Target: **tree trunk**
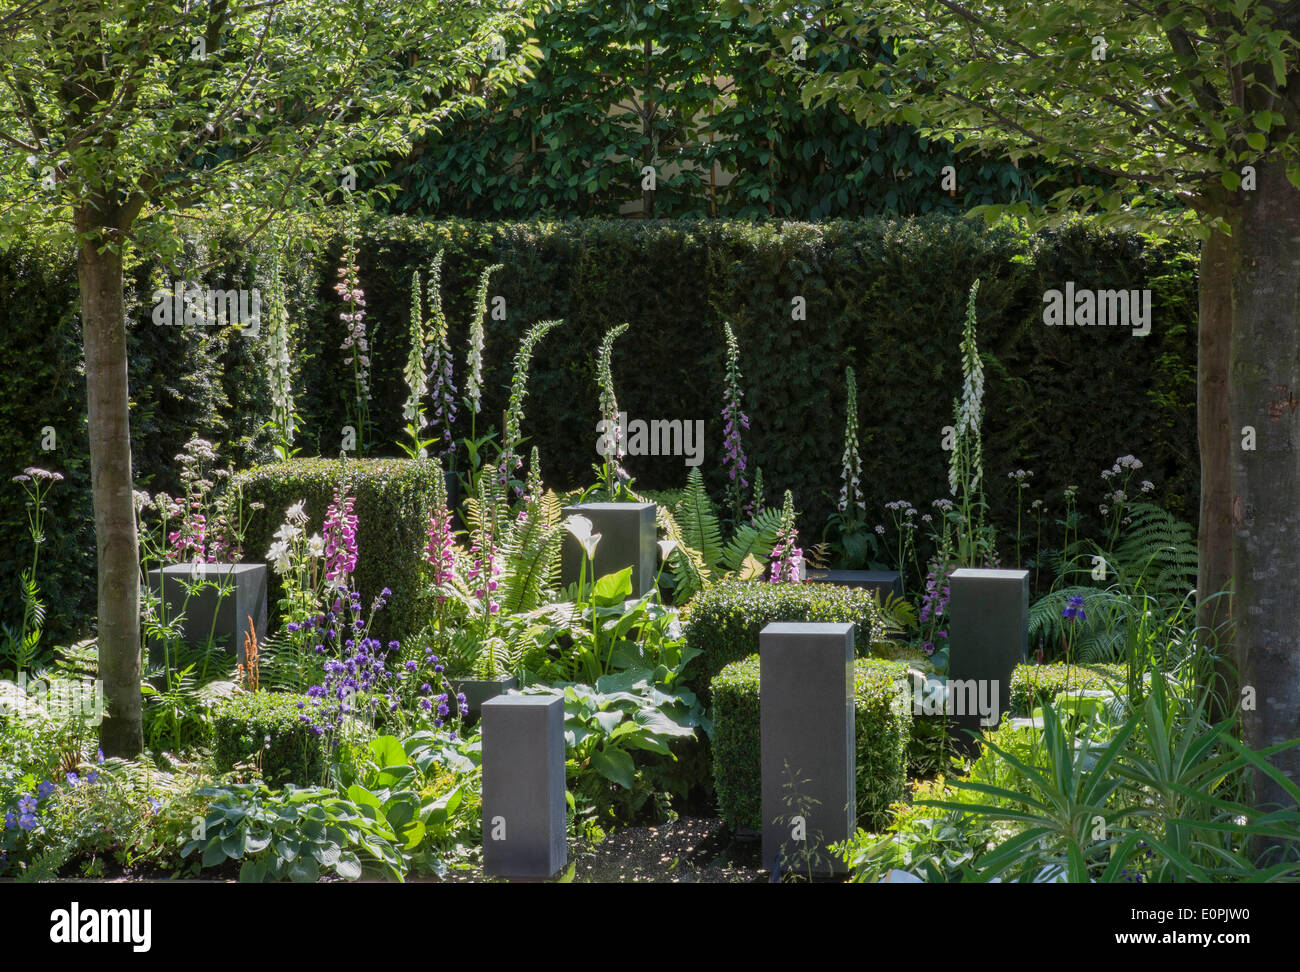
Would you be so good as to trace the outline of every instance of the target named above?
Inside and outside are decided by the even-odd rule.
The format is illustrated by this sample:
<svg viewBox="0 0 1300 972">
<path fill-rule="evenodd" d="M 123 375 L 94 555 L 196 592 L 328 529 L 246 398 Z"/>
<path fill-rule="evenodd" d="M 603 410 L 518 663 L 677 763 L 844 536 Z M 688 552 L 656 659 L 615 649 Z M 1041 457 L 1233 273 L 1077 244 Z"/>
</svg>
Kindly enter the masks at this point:
<svg viewBox="0 0 1300 972">
<path fill-rule="evenodd" d="M 1229 414 L 1229 369 L 1232 332 L 1233 237 L 1217 231 L 1202 245 L 1199 276 L 1199 328 L 1197 406 L 1200 471 L 1200 504 L 1198 538 L 1197 623 L 1203 633 L 1203 643 L 1217 650 L 1223 662 L 1216 670 L 1215 718 L 1223 718 L 1234 709 L 1238 685 L 1231 665 L 1232 605 L 1228 591 L 1232 575 L 1232 449 L 1240 446 L 1240 429 L 1234 437 Z"/>
<path fill-rule="evenodd" d="M 1246 425 L 1256 429 L 1256 449 L 1244 449 L 1239 438 L 1231 450 L 1233 565 L 1236 640 L 1246 742 L 1257 749 L 1300 736 L 1300 573 L 1300 454 L 1296 453 L 1300 374 L 1300 193 L 1288 182 L 1282 165 L 1259 163 L 1257 190 L 1244 193 L 1240 224 L 1233 247 L 1234 278 L 1230 378 L 1230 429 L 1239 434 Z M 1255 776 L 1255 806 L 1293 802 L 1277 784 L 1260 772 Z M 1300 747 L 1273 756 L 1273 764 L 1294 781 L 1300 782 Z"/>
<path fill-rule="evenodd" d="M 93 505 L 97 547 L 98 645 L 99 665 L 107 711 L 101 729 L 101 746 L 108 756 L 132 757 L 143 749 L 141 678 L 139 559 L 133 495 L 132 462 L 129 424 L 129 397 L 121 241 L 99 225 L 95 207 L 87 206 L 78 215 L 78 269 L 86 374 Z M 107 249 L 109 240 L 119 249 Z"/>
</svg>

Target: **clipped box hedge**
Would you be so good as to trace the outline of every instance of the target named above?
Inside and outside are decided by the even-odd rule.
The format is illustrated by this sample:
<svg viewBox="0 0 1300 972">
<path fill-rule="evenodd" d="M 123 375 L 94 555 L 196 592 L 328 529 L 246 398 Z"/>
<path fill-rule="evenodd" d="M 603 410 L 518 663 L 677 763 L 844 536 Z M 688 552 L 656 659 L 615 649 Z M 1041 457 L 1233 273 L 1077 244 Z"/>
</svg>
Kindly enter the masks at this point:
<svg viewBox="0 0 1300 972">
<path fill-rule="evenodd" d="M 317 784 L 322 778 L 326 764 L 323 737 L 313 734 L 308 723 L 301 718 L 308 697 L 300 694 L 260 691 L 253 693 L 238 693 L 217 703 L 212 710 L 209 730 L 214 759 L 220 771 L 228 771 L 239 763 L 255 762 L 260 749 L 262 776 L 269 786 L 277 787 L 289 782 L 301 786 Z"/>
<path fill-rule="evenodd" d="M 1103 690 L 1126 685 L 1127 671 L 1125 665 L 1107 663 L 1083 665 L 1068 665 L 1056 663 L 1042 665 L 1020 664 L 1014 669 L 1011 686 L 1010 711 L 1015 716 L 1028 716 L 1034 709 L 1062 694 L 1068 686 L 1072 690 Z"/>
<path fill-rule="evenodd" d="M 872 643 L 886 637 L 875 593 L 868 590 L 824 584 L 778 584 L 756 581 L 725 583 L 700 593 L 690 602 L 685 633 L 688 644 L 702 652 L 687 669 L 687 679 L 703 690 L 725 666 L 759 652 L 759 633 L 769 622 L 847 622 L 855 624 L 855 644 L 858 655 L 866 655 Z"/>
<path fill-rule="evenodd" d="M 370 634 L 383 642 L 394 639 L 405 641 L 419 631 L 424 621 L 425 596 L 422 589 L 423 552 L 427 537 L 428 514 L 433 502 L 435 477 L 444 475 L 439 465 L 431 460 L 389 459 L 299 459 L 253 468 L 234 477 L 234 484 L 242 490 L 246 510 L 251 502 L 261 503 L 263 508 L 248 511 L 243 560 L 263 563 L 276 531 L 284 521 L 286 509 L 301 499 L 310 518 L 308 533 L 320 532 L 336 486 L 346 478 L 349 494 L 355 497 L 358 555 L 354 578 L 367 613 L 374 598 L 387 586 L 393 593 L 386 607 L 374 617 Z M 283 591 L 279 576 L 271 569 L 268 580 L 268 623 L 274 628 L 279 622 L 279 601 Z"/>
<path fill-rule="evenodd" d="M 907 754 L 913 716 L 905 680 L 905 666 L 877 659 L 860 659 L 856 662 L 854 683 L 858 826 L 873 830 L 883 829 L 889 821 L 888 807 L 905 796 L 907 779 Z M 757 653 L 724 667 L 713 680 L 713 774 L 718 806 L 724 819 L 734 827 L 761 830 L 760 659 Z"/>
</svg>

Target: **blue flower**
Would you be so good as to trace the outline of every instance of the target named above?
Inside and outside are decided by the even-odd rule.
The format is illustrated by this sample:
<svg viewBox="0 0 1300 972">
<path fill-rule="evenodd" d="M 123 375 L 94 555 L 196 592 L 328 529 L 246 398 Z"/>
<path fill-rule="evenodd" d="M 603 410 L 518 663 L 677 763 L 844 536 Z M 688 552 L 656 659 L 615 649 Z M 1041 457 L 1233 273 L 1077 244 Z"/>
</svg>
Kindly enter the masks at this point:
<svg viewBox="0 0 1300 972">
<path fill-rule="evenodd" d="M 66 776 L 67 781 L 70 785 L 75 786 L 79 784 L 79 778 L 77 773 L 73 772 L 69 772 Z"/>
<path fill-rule="evenodd" d="M 87 776 L 87 782 L 91 784 L 96 784 L 99 778 L 99 774 L 97 770 L 91 770 Z"/>
<path fill-rule="evenodd" d="M 53 792 L 56 788 L 54 784 L 48 780 L 39 785 L 36 792 L 37 800 L 43 800 Z"/>
<path fill-rule="evenodd" d="M 12 829 L 16 823 L 16 818 L 13 812 L 6 812 L 4 816 L 4 827 L 7 829 Z"/>
<path fill-rule="evenodd" d="M 1069 598 L 1065 607 L 1062 612 L 1062 618 L 1068 620 L 1073 620 L 1082 621 L 1086 620 L 1086 613 L 1084 609 L 1084 599 L 1082 595 L 1072 595 Z"/>
<path fill-rule="evenodd" d="M 103 765 L 105 761 L 105 757 L 101 747 L 100 749 L 97 749 L 96 760 L 97 764 Z"/>
</svg>

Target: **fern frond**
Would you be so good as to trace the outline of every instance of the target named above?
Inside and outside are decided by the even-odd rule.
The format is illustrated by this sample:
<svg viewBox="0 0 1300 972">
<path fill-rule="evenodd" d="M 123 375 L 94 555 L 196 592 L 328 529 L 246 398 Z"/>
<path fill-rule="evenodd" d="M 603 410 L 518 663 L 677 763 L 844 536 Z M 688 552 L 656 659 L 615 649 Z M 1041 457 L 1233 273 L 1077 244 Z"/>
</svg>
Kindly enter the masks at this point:
<svg viewBox="0 0 1300 972">
<path fill-rule="evenodd" d="M 659 529 L 676 544 L 667 565 L 674 582 L 674 603 L 683 604 L 704 587 L 711 573 L 706 566 L 701 553 L 685 543 L 681 529 L 672 513 L 666 507 L 657 506 L 656 516 Z"/>
<path fill-rule="evenodd" d="M 1153 596 L 1163 601 L 1172 598 L 1180 601 L 1196 585 L 1198 557 L 1195 536 L 1192 526 L 1177 519 L 1160 507 L 1149 503 L 1133 503 L 1125 509 L 1129 522 L 1124 530 L 1123 537 L 1107 559 L 1123 588 Z"/>
<path fill-rule="evenodd" d="M 739 570 L 747 557 L 752 556 L 761 561 L 765 561 L 776 544 L 782 523 L 782 510 L 766 510 L 756 516 L 751 523 L 743 523 L 737 526 L 735 533 L 723 550 L 721 557 L 722 565 L 732 571 Z"/>
<path fill-rule="evenodd" d="M 1086 620 L 1068 622 L 1073 625 L 1071 654 L 1072 660 L 1096 662 L 1115 659 L 1121 655 L 1126 641 L 1126 629 L 1135 611 L 1141 610 L 1129 597 L 1114 588 L 1104 589 L 1081 586 L 1068 586 L 1048 593 L 1032 605 L 1029 612 L 1029 638 L 1031 645 L 1041 641 L 1055 651 L 1064 647 L 1067 621 L 1061 616 L 1071 596 L 1082 596 Z"/>
<path fill-rule="evenodd" d="M 723 553 L 720 527 L 714 507 L 705 489 L 701 473 L 697 465 L 691 469 L 683 495 L 673 512 L 676 522 L 680 528 L 681 541 L 699 554 L 704 565 L 709 568 L 717 568 Z"/>
<path fill-rule="evenodd" d="M 553 590 L 559 573 L 560 555 L 564 532 L 559 524 L 560 508 L 558 498 L 549 490 L 533 507 L 523 523 L 514 525 L 507 533 L 502 546 L 503 569 L 498 592 L 498 601 L 503 612 L 511 614 L 524 612 L 542 603 Z"/>
</svg>

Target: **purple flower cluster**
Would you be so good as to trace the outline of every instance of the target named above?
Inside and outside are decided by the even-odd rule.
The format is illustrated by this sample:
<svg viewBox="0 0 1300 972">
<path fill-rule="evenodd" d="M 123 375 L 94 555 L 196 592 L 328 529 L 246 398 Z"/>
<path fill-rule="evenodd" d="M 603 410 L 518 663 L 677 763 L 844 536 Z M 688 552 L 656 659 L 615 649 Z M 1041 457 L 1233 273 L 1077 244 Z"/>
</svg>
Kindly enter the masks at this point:
<svg viewBox="0 0 1300 972">
<path fill-rule="evenodd" d="M 437 505 L 430 514 L 428 536 L 429 538 L 425 549 L 426 559 L 434 568 L 434 584 L 440 587 L 454 581 L 455 563 L 453 545 L 452 516 L 442 505 Z M 444 603 L 446 598 L 439 595 L 438 604 Z"/>
<path fill-rule="evenodd" d="M 956 565 L 941 566 L 933 562 L 927 575 L 919 618 L 921 624 L 932 623 L 937 627 L 945 616 L 950 597 L 949 575 Z M 927 656 L 933 655 L 937 649 L 936 641 L 947 640 L 948 634 L 947 630 L 936 630 L 932 639 L 924 641 L 922 648 Z"/>
<path fill-rule="evenodd" d="M 452 717 L 451 713 L 452 689 L 445 676 L 445 670 L 432 646 L 426 648 L 421 662 L 410 660 L 405 663 L 405 670 L 399 673 L 400 679 L 407 683 L 421 682 L 416 693 L 418 709 L 423 713 L 434 715 L 433 724 L 438 728 L 443 728 Z M 454 695 L 458 718 L 468 714 L 468 702 L 463 692 Z M 442 691 L 435 693 L 434 682 Z M 450 735 L 453 740 L 457 737 L 454 730 Z"/>
<path fill-rule="evenodd" d="M 25 794 L 18 799 L 18 808 L 19 814 L 17 820 L 18 827 L 25 831 L 31 831 L 36 825 L 37 799 L 29 794 Z M 12 814 L 8 814 L 6 818 L 6 827 L 12 827 L 11 819 Z"/>
<path fill-rule="evenodd" d="M 1082 595 L 1072 595 L 1068 600 L 1062 612 L 1062 618 L 1066 620 L 1077 621 L 1086 621 L 1087 616 L 1084 607 L 1084 599 Z"/>
<path fill-rule="evenodd" d="M 769 578 L 769 583 L 799 583 L 799 566 L 802 555 L 802 549 L 794 546 L 797 541 L 797 537 L 793 535 L 781 538 L 773 549 L 771 556 L 771 572 Z"/>
<path fill-rule="evenodd" d="M 741 430 L 749 428 L 749 419 L 742 409 L 743 392 L 740 385 L 739 352 L 738 343 L 730 326 L 726 324 L 727 353 L 726 382 L 723 394 L 724 405 L 721 413 L 724 423 L 723 460 L 728 472 L 728 494 L 732 499 L 733 509 L 738 513 L 749 485 L 746 475 L 747 459 L 743 450 Z M 745 513 L 752 513 L 752 502 L 745 502 Z"/>
<path fill-rule="evenodd" d="M 439 456 L 443 456 L 452 449 L 454 444 L 453 435 L 453 424 L 457 416 L 456 391 L 453 376 L 453 357 L 449 349 L 442 347 L 436 347 L 434 352 L 432 398 L 433 404 L 430 425 L 437 433 L 442 445 L 438 452 Z"/>
<path fill-rule="evenodd" d="M 331 586 L 342 587 L 356 566 L 357 558 L 356 532 L 358 521 L 353 509 L 355 500 L 351 496 L 343 497 L 340 489 L 336 488 L 332 502 L 327 511 L 324 524 L 326 579 Z"/>
<path fill-rule="evenodd" d="M 388 654 L 401 648 L 397 641 L 390 642 L 387 647 L 367 635 L 368 626 L 361 617 L 360 593 L 342 590 L 329 611 L 303 622 L 298 629 L 316 633 L 320 640 L 313 648 L 318 655 L 329 655 L 337 645 L 338 656 L 325 659 L 323 683 L 309 687 L 307 694 L 313 701 L 311 714 L 305 711 L 299 716 L 316 735 L 341 727 L 348 716 L 356 713 L 372 715 L 386 696 L 390 709 L 396 709 L 393 673 L 385 666 Z M 384 606 L 392 592 L 386 587 L 372 606 L 372 614 Z M 307 703 L 299 703 L 299 709 L 307 709 Z"/>
<path fill-rule="evenodd" d="M 921 624 L 932 620 L 937 621 L 945 615 L 950 596 L 950 587 L 947 577 L 949 570 L 938 570 L 933 564 L 927 576 L 919 618 Z"/>
</svg>

